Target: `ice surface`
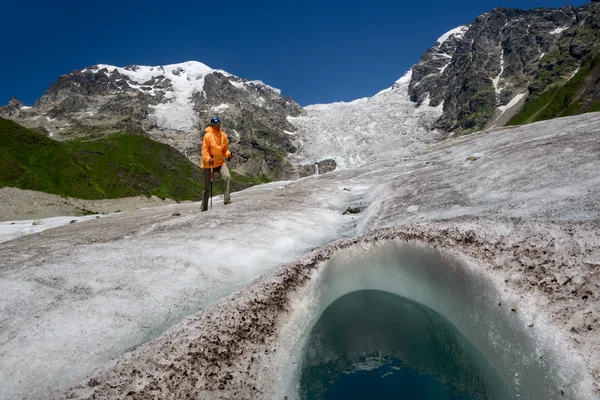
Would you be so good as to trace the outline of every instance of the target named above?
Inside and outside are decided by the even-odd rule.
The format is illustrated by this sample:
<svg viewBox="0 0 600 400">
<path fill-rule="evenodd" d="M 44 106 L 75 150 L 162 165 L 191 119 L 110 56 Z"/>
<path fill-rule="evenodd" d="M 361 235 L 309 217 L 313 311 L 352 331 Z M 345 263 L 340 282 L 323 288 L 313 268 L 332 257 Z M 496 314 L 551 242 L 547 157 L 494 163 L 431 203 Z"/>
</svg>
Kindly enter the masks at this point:
<svg viewBox="0 0 600 400">
<path fill-rule="evenodd" d="M 200 214 L 198 204 L 180 204 L 108 215 L 23 236 L 0 244 L 0 398 L 48 398 L 48 391 L 67 388 L 86 377 L 95 376 L 99 385 L 81 385 L 80 391 L 107 398 L 131 389 L 135 368 L 145 374 L 136 390 L 185 391 L 188 383 L 170 381 L 170 364 L 190 363 L 190 376 L 175 374 L 180 379 L 197 379 L 206 398 L 237 391 L 258 399 L 265 390 L 285 390 L 291 382 L 289 368 L 301 326 L 308 326 L 324 303 L 319 296 L 337 297 L 333 288 L 321 292 L 321 261 L 331 256 L 333 240 L 349 238 L 344 246 L 361 248 L 365 241 L 351 239 L 362 235 L 384 241 L 383 229 L 391 229 L 409 240 L 430 243 L 467 256 L 488 266 L 479 268 L 500 289 L 501 298 L 488 299 L 491 304 L 501 303 L 503 312 L 515 318 L 513 324 L 533 330 L 522 345 L 541 344 L 534 349 L 545 358 L 555 352 L 565 357 L 562 365 L 551 366 L 551 376 L 570 384 L 563 389 L 590 399 L 594 364 L 600 355 L 594 318 L 598 305 L 598 276 L 593 274 L 593 256 L 600 247 L 598 224 L 600 213 L 600 158 L 599 154 L 600 114 L 596 113 L 508 129 L 485 132 L 424 147 L 415 152 L 389 149 L 396 137 L 374 125 L 372 143 L 355 143 L 351 132 L 340 141 L 339 154 L 348 149 L 347 162 L 360 157 L 370 163 L 296 181 L 271 183 L 232 194 L 233 204 L 224 206 L 221 198 L 214 199 L 214 210 Z M 496 342 L 518 355 L 520 347 L 511 348 L 503 331 L 521 335 L 520 330 L 482 329 L 457 312 L 439 290 L 422 290 L 418 280 L 405 278 L 402 283 L 417 300 L 456 320 L 459 329 L 471 332 L 483 348 L 483 333 L 490 348 L 485 354 L 496 354 Z M 190 345 L 227 353 L 232 366 L 221 365 L 214 378 L 193 374 L 216 367 L 203 355 L 193 356 Z M 571 331 L 568 321 L 576 311 L 591 310 L 592 319 L 584 313 L 584 324 Z M 350 103 L 335 106 L 347 111 L 347 120 L 361 117 Z M 234 377 L 220 393 L 220 380 L 229 372 Z M 98 376 L 98 369 L 117 361 L 119 365 Z M 342 214 L 347 207 L 361 207 L 359 214 Z M 323 150 L 334 151 L 323 132 Z M 352 125 L 339 116 L 331 115 L 349 130 Z M 373 278 L 365 268 L 363 284 Z M 124 359 L 118 358 L 128 349 L 136 349 Z M 398 288 L 396 279 L 382 282 Z M 1 224 L 2 231 L 12 229 L 10 223 Z M 303 261 L 307 254 L 315 254 L 313 261 Z M 365 286 L 349 283 L 345 290 Z M 518 370 L 521 383 L 529 379 Z M 365 151 L 352 153 L 355 145 Z M 378 99 L 361 100 L 365 105 Z M 563 283 L 554 284 L 555 274 Z M 334 281 L 343 284 L 343 275 Z"/>
<path fill-rule="evenodd" d="M 44 231 L 45 230 L 72 223 L 98 218 L 96 215 L 81 217 L 77 216 L 69 217 L 55 217 L 36 220 L 29 220 L 9 221 L 0 222 L 0 243 L 14 239 L 21 236 Z"/>
<path fill-rule="evenodd" d="M 572 365 L 581 364 L 581 360 L 569 360 L 567 368 L 564 362 L 565 348 L 547 338 L 556 334 L 551 327 L 545 326 L 543 336 L 527 326 L 529 321 L 525 314 L 514 315 L 510 310 L 497 306 L 504 296 L 494 282 L 466 263 L 425 247 L 389 242 L 350 248 L 330 259 L 321 269 L 314 291 L 305 294 L 312 299 L 313 308 L 307 313 L 314 318 L 308 321 L 305 315 L 291 316 L 292 323 L 300 333 L 293 337 L 287 336 L 286 341 L 294 340 L 293 349 L 303 349 L 304 357 L 295 350 L 293 355 L 304 362 L 289 365 L 290 370 L 282 374 L 290 380 L 290 387 L 286 388 L 284 383 L 274 397 L 288 395 L 294 400 L 299 390 L 301 369 L 343 356 L 370 354 L 379 349 L 385 355 L 402 358 L 427 370 L 436 370 L 450 376 L 458 366 L 451 366 L 452 362 L 474 363 L 469 368 L 479 368 L 467 377 L 467 365 L 462 365 L 462 376 L 454 378 L 480 389 L 486 387 L 489 398 L 513 398 L 544 399 L 560 397 L 560 387 L 579 380 Z M 334 302 L 346 295 L 364 290 L 379 291 L 398 295 L 434 310 L 437 314 L 431 314 L 423 309 L 408 311 L 412 307 L 407 303 L 399 303 L 406 310 L 397 314 L 397 318 L 406 318 L 406 329 L 411 330 L 411 313 L 422 313 L 423 335 L 430 335 L 428 324 L 443 325 L 448 323 L 438 319 L 441 315 L 462 333 L 447 332 L 448 337 L 428 338 L 435 341 L 456 340 L 455 344 L 445 343 L 442 351 L 446 352 L 445 364 L 435 360 L 435 343 L 429 348 L 425 339 L 417 349 L 406 348 L 400 353 L 394 353 L 411 341 L 400 332 L 389 336 L 382 334 L 359 340 L 361 328 L 351 329 L 338 336 L 337 341 L 327 337 L 329 333 L 319 326 L 323 314 Z M 400 329 L 401 324 L 397 327 L 387 322 L 391 329 Z M 585 391 L 576 398 L 586 398 Z M 541 351 L 545 354 L 543 359 L 538 358 Z M 528 385 L 520 385 L 521 380 Z M 282 358 L 281 365 L 286 365 Z"/>
<path fill-rule="evenodd" d="M 301 142 L 299 151 L 291 157 L 297 164 L 309 164 L 330 158 L 335 160 L 339 168 L 354 167 L 390 157 L 409 154 L 435 141 L 435 132 L 431 131 L 432 124 L 441 115 L 442 109 L 424 106 L 418 109 L 408 96 L 409 73 L 397 81 L 395 86 L 385 90 L 372 97 L 360 99 L 348 103 L 342 102 L 304 107 L 308 114 L 298 117 L 288 117 L 289 121 L 298 128 L 297 135 Z M 366 119 L 374 122 L 365 126 Z"/>
</svg>

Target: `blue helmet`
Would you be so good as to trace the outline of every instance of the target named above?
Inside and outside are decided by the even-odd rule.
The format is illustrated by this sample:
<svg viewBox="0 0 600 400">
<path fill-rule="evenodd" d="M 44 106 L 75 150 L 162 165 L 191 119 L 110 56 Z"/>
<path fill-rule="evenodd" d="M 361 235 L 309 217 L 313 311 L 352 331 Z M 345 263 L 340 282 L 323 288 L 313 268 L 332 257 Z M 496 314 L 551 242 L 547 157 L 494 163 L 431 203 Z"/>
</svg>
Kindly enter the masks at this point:
<svg viewBox="0 0 600 400">
<path fill-rule="evenodd" d="M 216 124 L 221 122 L 219 118 L 217 117 L 212 117 L 211 120 L 211 124 Z"/>
</svg>

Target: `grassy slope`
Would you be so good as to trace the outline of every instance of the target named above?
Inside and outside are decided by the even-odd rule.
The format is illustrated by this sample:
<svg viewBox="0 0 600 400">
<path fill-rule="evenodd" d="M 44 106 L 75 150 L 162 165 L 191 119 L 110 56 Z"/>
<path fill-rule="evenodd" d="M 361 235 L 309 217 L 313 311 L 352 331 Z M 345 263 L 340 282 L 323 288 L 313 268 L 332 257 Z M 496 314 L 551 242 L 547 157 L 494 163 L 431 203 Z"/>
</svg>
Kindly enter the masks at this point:
<svg viewBox="0 0 600 400">
<path fill-rule="evenodd" d="M 600 66 L 600 54 L 584 64 L 577 73 L 572 78 L 562 85 L 552 86 L 530 101 L 526 102 L 522 110 L 509 121 L 508 125 L 515 125 L 534 122 L 538 121 L 596 111 L 600 111 L 600 103 L 596 102 L 586 103 L 580 98 L 581 93 L 589 83 L 590 79 L 597 73 Z"/>
<path fill-rule="evenodd" d="M 174 149 L 166 145 L 141 136 L 122 134 L 117 134 L 94 139 L 68 141 L 63 144 L 77 161 L 81 164 L 86 174 L 93 183 L 109 198 L 133 196 L 142 194 L 149 195 L 155 195 L 162 198 L 168 197 L 180 200 L 199 199 L 203 187 L 202 174 L 199 168 Z"/>
<path fill-rule="evenodd" d="M 58 142 L 48 138 L 41 134 L 27 129 L 9 120 L 0 119 L 0 187 L 10 186 L 70 196 L 77 194 L 77 197 L 91 199 L 104 197 L 102 193 L 86 176 L 82 165 Z"/>
<path fill-rule="evenodd" d="M 557 44 L 556 48 L 549 52 L 540 62 L 540 67 L 533 82 L 529 85 L 529 95 L 522 110 L 509 121 L 508 125 L 512 125 L 535 122 L 554 118 L 580 114 L 588 112 L 600 111 L 600 98 L 598 92 L 600 73 L 600 18 L 598 14 L 600 5 L 592 3 L 583 8 L 580 17 L 580 23 L 575 27 L 564 34 Z"/>
<path fill-rule="evenodd" d="M 179 200 L 200 200 L 203 188 L 203 179 L 201 169 L 192 163 L 179 152 L 171 147 L 142 136 L 119 134 L 99 138 L 58 142 L 47 137 L 42 134 L 25 128 L 11 121 L 0 118 L 0 187 L 8 186 L 40 191 L 66 196 L 87 199 L 115 198 L 142 195 L 155 195 L 162 198 L 173 198 Z M 235 186 L 238 190 L 261 182 L 232 172 Z M 213 187 L 213 194 L 221 194 L 221 185 L 217 184 Z"/>
</svg>

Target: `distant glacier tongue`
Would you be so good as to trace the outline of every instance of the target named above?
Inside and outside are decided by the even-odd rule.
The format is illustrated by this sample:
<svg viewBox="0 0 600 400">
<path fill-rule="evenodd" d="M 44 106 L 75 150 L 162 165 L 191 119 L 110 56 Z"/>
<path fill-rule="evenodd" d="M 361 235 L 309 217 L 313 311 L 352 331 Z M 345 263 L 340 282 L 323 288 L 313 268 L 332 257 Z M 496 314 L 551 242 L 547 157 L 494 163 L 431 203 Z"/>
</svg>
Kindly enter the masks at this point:
<svg viewBox="0 0 600 400">
<path fill-rule="evenodd" d="M 552 331 L 532 329 L 524 312 L 513 311 L 499 300 L 510 301 L 496 282 L 480 273 L 479 266 L 428 246 L 395 241 L 381 243 L 351 247 L 325 262 L 308 293 L 301 295 L 310 305 L 302 310 L 303 316 L 290 316 L 299 337 L 286 343 L 292 347 L 296 363 L 289 364 L 287 376 L 280 383 L 288 382 L 286 392 L 290 399 L 389 398 L 389 393 L 406 394 L 407 398 L 482 399 L 503 399 L 507 398 L 538 399 L 561 398 L 564 386 L 578 386 L 568 368 L 561 360 L 565 352 Z M 364 389 L 368 390 L 367 398 L 359 393 Z"/>
</svg>

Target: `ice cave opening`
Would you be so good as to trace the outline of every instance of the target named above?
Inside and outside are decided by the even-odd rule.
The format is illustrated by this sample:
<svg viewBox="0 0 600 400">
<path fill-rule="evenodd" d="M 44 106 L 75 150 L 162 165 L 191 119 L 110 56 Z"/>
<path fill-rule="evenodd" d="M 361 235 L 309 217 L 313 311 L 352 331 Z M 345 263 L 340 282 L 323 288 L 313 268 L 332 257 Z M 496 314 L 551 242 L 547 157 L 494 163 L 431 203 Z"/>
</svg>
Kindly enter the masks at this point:
<svg viewBox="0 0 600 400">
<path fill-rule="evenodd" d="M 430 308 L 409 299 L 386 292 L 373 290 L 363 290 L 347 294 L 338 299 L 327 308 L 310 334 L 304 357 L 301 381 L 301 399 L 389 398 L 454 399 L 515 398 L 514 394 L 479 350 L 447 320 Z"/>
<path fill-rule="evenodd" d="M 541 315 L 521 302 L 521 297 L 504 288 L 493 273 L 482 271 L 482 267 L 453 253 L 441 251 L 430 246 L 397 241 L 352 247 L 327 260 L 313 279 L 312 287 L 303 295 L 305 307 L 300 310 L 303 317 L 293 318 L 295 360 L 285 392 L 293 399 L 407 398 L 440 399 L 504 399 L 508 398 L 537 399 L 562 398 L 566 393 L 586 397 L 586 388 L 577 372 L 580 360 L 569 356 L 563 337 L 546 323 Z"/>
</svg>

